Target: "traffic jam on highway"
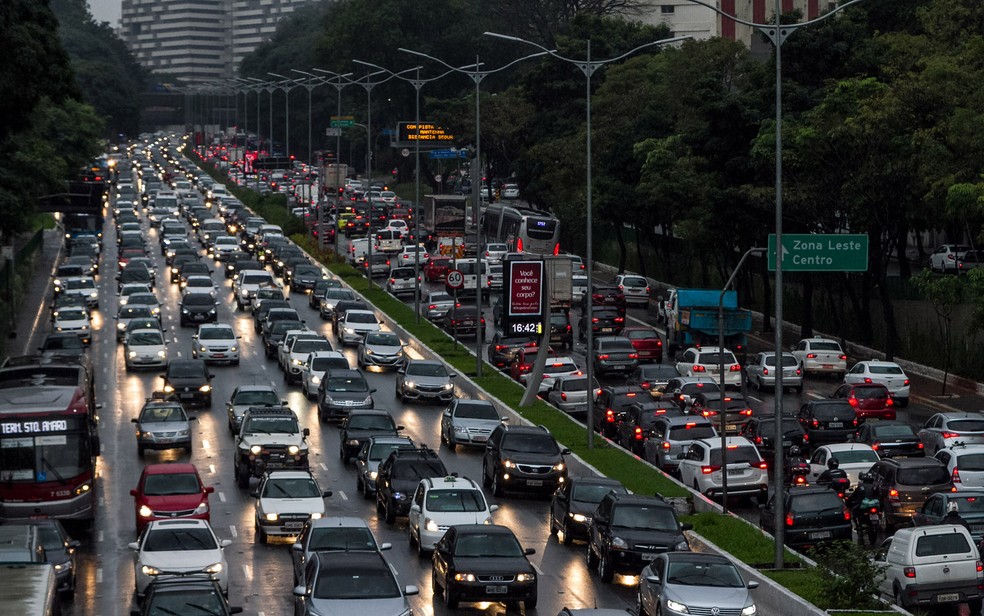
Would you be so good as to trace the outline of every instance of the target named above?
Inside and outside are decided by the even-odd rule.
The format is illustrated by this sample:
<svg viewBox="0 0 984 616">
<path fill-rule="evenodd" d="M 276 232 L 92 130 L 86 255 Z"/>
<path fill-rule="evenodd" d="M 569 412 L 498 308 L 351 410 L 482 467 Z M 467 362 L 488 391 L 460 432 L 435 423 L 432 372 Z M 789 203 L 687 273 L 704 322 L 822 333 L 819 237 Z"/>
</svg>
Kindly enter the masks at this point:
<svg viewBox="0 0 984 616">
<path fill-rule="evenodd" d="M 60 593 L 65 614 L 410 614 L 485 613 L 784 614 L 784 606 L 757 601 L 754 582 L 732 560 L 692 548 L 674 504 L 657 495 L 632 494 L 617 480 L 596 475 L 543 427 L 528 424 L 406 336 L 386 316 L 195 165 L 220 160 L 218 148 L 186 156 L 182 138 L 164 136 L 114 154 L 104 216 L 65 216 L 65 253 L 52 274 L 49 322 L 41 327 L 37 356 L 7 358 L 0 369 L 0 562 L 46 561 L 39 588 Z M 483 359 L 576 420 L 591 423 L 590 430 L 713 500 L 720 498 L 724 481 L 735 513 L 773 533 L 776 507 L 783 506 L 786 544 L 802 551 L 843 539 L 867 545 L 885 570 L 880 593 L 904 607 L 967 604 L 979 615 L 984 584 L 979 548 L 984 532 L 984 415 L 935 411 L 910 400 L 910 378 L 897 363 L 867 359 L 851 363 L 836 339 L 807 338 L 780 354 L 749 347 L 750 314 L 728 293 L 723 308 L 738 327 L 717 345 L 718 290 L 674 289 L 656 302 L 646 278 L 628 274 L 588 282 L 581 257 L 558 252 L 560 221 L 515 199 L 490 200 L 470 234 L 446 239 L 393 192 L 344 174 L 323 190 L 329 172 L 298 163 L 263 175 L 264 189 L 286 192 L 306 229 L 450 336 L 480 344 Z M 549 332 L 537 336 L 538 308 L 502 291 L 549 279 Z M 776 446 L 785 450 L 785 469 L 769 466 Z M 772 412 L 776 395 L 790 411 L 778 422 Z M 550 342 L 545 365 L 535 364 L 544 338 Z M 233 185 L 247 182 L 235 165 L 227 176 Z M 784 477 L 781 494 L 769 488 L 775 472 Z"/>
</svg>

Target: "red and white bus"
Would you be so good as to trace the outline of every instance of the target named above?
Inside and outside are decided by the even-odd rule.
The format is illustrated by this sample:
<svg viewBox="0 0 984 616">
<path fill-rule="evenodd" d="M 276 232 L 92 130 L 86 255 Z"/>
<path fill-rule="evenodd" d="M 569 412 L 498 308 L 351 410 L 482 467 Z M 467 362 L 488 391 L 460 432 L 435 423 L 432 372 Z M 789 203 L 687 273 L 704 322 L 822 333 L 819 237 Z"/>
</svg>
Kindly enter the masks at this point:
<svg viewBox="0 0 984 616">
<path fill-rule="evenodd" d="M 5 365 L 0 371 L 0 520 L 20 520 L 52 517 L 90 524 L 95 517 L 96 459 L 100 448 L 91 384 L 91 375 L 85 366 L 40 362 L 28 360 L 18 365 Z"/>
</svg>

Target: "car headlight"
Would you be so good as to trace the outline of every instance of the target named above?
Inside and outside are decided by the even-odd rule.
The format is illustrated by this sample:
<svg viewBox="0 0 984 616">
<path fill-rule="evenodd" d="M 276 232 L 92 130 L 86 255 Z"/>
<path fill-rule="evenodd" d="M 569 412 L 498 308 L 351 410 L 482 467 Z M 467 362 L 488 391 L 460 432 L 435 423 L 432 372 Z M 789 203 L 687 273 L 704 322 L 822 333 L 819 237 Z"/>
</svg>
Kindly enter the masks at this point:
<svg viewBox="0 0 984 616">
<path fill-rule="evenodd" d="M 278 514 L 276 513 L 266 513 L 264 517 L 266 521 L 272 522 L 276 522 L 279 518 Z"/>
<path fill-rule="evenodd" d="M 350 328 L 343 328 L 343 329 L 345 333 L 350 335 L 354 335 L 356 332 L 354 329 Z"/>
<path fill-rule="evenodd" d="M 590 523 L 591 518 L 582 514 L 574 513 L 570 513 L 571 518 L 576 522 L 584 524 Z"/>
<path fill-rule="evenodd" d="M 119 322 L 118 324 L 117 322 L 117 329 L 121 331 L 125 331 L 127 324 L 123 322 Z"/>
<path fill-rule="evenodd" d="M 753 604 L 743 608 L 741 612 L 741 616 L 755 616 L 757 613 L 757 607 Z"/>
<path fill-rule="evenodd" d="M 153 513 L 151 509 L 147 505 L 142 505 L 138 510 L 138 515 L 141 517 L 147 518 L 151 517 Z"/>
<path fill-rule="evenodd" d="M 97 298 L 98 298 L 98 293 L 94 291 L 93 292 L 89 294 L 89 297 L 94 299 Z"/>
<path fill-rule="evenodd" d="M 305 362 L 299 359 L 294 359 L 290 362 L 295 366 L 299 366 L 297 367 L 303 366 Z"/>
<path fill-rule="evenodd" d="M 454 426 L 453 431 L 456 433 L 462 434 L 466 434 L 469 432 L 468 431 L 467 427 L 463 426 Z"/>
<path fill-rule="evenodd" d="M 470 573 L 456 573 L 454 576 L 455 581 L 462 582 L 474 582 L 476 579 L 475 575 Z"/>
<path fill-rule="evenodd" d="M 313 520 L 317 520 L 323 518 L 323 514 L 320 512 L 315 512 L 311 514 L 311 519 Z"/>
<path fill-rule="evenodd" d="M 394 492 L 393 496 L 394 500 L 406 500 L 407 496 L 405 493 L 399 492 Z"/>
<path fill-rule="evenodd" d="M 362 404 L 371 404 L 372 402 L 372 397 L 373 396 L 369 395 L 362 401 Z"/>
<path fill-rule="evenodd" d="M 230 348 L 230 352 L 238 352 L 238 348 L 237 346 L 233 346 Z"/>
<path fill-rule="evenodd" d="M 127 355 L 130 359 L 136 358 L 137 354 L 135 351 L 129 351 Z"/>
<path fill-rule="evenodd" d="M 60 332 L 64 331 L 62 327 L 61 326 L 59 326 L 55 329 L 59 332 Z"/>
<path fill-rule="evenodd" d="M 517 574 L 516 579 L 517 582 L 521 582 L 534 581 L 535 579 L 535 574 L 531 572 L 527 573 L 521 573 Z"/>
<path fill-rule="evenodd" d="M 67 569 L 71 568 L 71 561 L 65 561 L 67 562 L 54 564 L 54 569 L 57 573 Z"/>
<path fill-rule="evenodd" d="M 213 563 L 206 567 L 203 571 L 212 574 L 216 574 L 222 572 L 223 566 L 221 562 Z"/>
<path fill-rule="evenodd" d="M 250 452 L 255 455 L 257 455 L 262 451 L 262 447 L 258 445 L 254 445 L 250 447 Z"/>
<path fill-rule="evenodd" d="M 201 502 L 195 509 L 193 513 L 196 515 L 201 515 L 209 512 L 209 507 L 207 502 Z"/>
<path fill-rule="evenodd" d="M 686 540 L 682 540 L 675 545 L 674 548 L 675 551 L 690 551 L 690 546 Z"/>
<path fill-rule="evenodd" d="M 553 470 L 558 471 L 563 471 L 565 468 L 565 463 L 561 462 L 553 466 Z"/>
<path fill-rule="evenodd" d="M 160 308 L 158 307 L 154 307 L 151 309 L 151 313 L 156 316 L 160 314 Z"/>
<path fill-rule="evenodd" d="M 172 393 L 174 392 L 174 388 L 172 385 L 168 384 L 164 386 L 163 391 L 166 393 Z"/>
<path fill-rule="evenodd" d="M 161 570 L 155 567 L 150 566 L 146 565 L 141 566 L 141 573 L 147 576 L 156 576 L 160 574 Z"/>
<path fill-rule="evenodd" d="M 689 613 L 687 606 L 683 604 L 672 600 L 668 598 L 666 604 L 668 609 L 684 613 Z"/>
<path fill-rule="evenodd" d="M 621 537 L 616 536 L 612 538 L 611 546 L 615 548 L 620 549 L 626 549 L 629 547 L 627 542 Z"/>
<path fill-rule="evenodd" d="M 378 471 L 374 470 L 369 472 L 369 478 L 372 480 L 376 480 L 376 479 L 378 475 Z"/>
<path fill-rule="evenodd" d="M 406 388 L 410 388 L 412 389 L 416 387 L 416 386 L 415 382 L 408 380 L 404 382 L 405 389 Z"/>
<path fill-rule="evenodd" d="M 321 378 L 317 375 L 313 375 L 311 378 L 311 383 L 315 385 L 319 385 L 321 381 Z"/>
<path fill-rule="evenodd" d="M 359 443 L 358 439 L 348 439 L 345 444 L 351 446 L 357 446 L 360 444 Z"/>
<path fill-rule="evenodd" d="M 199 352 L 202 353 L 206 353 L 208 350 L 206 346 L 200 345 L 199 348 Z"/>
<path fill-rule="evenodd" d="M 166 351 L 164 350 L 159 350 L 157 353 L 157 357 L 161 359 L 165 359 L 166 357 Z"/>
<path fill-rule="evenodd" d="M 453 385 L 452 383 L 445 383 L 443 387 L 445 391 L 450 390 L 452 390 L 454 386 Z"/>
<path fill-rule="evenodd" d="M 288 447 L 288 452 L 292 455 L 296 455 L 300 450 L 300 448 L 296 445 L 292 445 Z"/>
<path fill-rule="evenodd" d="M 503 467 L 508 469 L 513 467 L 514 469 L 515 465 L 511 460 L 503 460 L 502 465 L 503 463 Z"/>
<path fill-rule="evenodd" d="M 207 393 L 211 391 L 211 385 L 207 384 L 203 385 L 199 388 L 199 392 Z"/>
<path fill-rule="evenodd" d="M 439 527 L 437 523 L 433 520 L 429 518 L 425 518 L 425 529 L 430 532 L 435 532 L 439 531 Z"/>
</svg>

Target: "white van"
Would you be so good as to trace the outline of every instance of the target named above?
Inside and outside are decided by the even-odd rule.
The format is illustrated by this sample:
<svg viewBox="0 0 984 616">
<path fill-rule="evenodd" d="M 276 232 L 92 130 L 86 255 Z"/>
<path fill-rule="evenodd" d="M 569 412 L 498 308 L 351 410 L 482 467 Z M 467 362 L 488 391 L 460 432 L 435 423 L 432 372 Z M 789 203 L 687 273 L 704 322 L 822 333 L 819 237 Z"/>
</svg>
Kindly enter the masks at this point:
<svg viewBox="0 0 984 616">
<path fill-rule="evenodd" d="M 463 275 L 464 280 L 463 287 L 458 290 L 458 294 L 474 294 L 479 280 L 481 280 L 483 295 L 489 296 L 489 289 L 486 283 L 490 275 L 489 261 L 483 259 L 481 262 L 481 271 L 479 271 L 478 259 L 472 258 L 463 258 L 452 262 L 451 267 L 460 271 Z M 447 286 L 447 292 L 452 293 L 453 289 Z"/>
<path fill-rule="evenodd" d="M 384 253 L 391 254 L 400 252 L 402 248 L 402 232 L 398 230 L 385 228 L 375 232 L 375 239 L 374 250 Z"/>
<path fill-rule="evenodd" d="M 903 608 L 944 604 L 970 603 L 971 613 L 980 613 L 982 604 L 982 585 L 984 581 L 979 554 L 969 531 L 961 525 L 943 524 L 900 529 L 881 544 L 874 557 L 875 564 L 885 566 L 885 576 L 878 587 L 882 594 L 892 598 Z"/>
<path fill-rule="evenodd" d="M 357 265 L 365 261 L 368 254 L 369 242 L 369 238 L 355 238 L 350 241 L 349 246 L 349 259 L 352 265 Z"/>
</svg>

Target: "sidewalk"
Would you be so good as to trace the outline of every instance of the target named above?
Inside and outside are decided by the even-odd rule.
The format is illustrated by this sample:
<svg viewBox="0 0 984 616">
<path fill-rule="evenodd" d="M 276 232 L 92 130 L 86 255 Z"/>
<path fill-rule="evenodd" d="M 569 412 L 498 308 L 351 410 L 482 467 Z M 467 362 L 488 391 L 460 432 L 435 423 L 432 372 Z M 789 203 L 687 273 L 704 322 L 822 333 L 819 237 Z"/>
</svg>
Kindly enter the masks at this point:
<svg viewBox="0 0 984 616">
<path fill-rule="evenodd" d="M 57 228 L 44 230 L 43 245 L 35 256 L 33 272 L 29 279 L 24 295 L 20 297 L 14 315 L 15 328 L 6 344 L 6 354 L 10 357 L 33 354 L 49 328 L 47 322 L 51 298 L 49 292 L 54 271 L 61 259 L 64 247 L 64 239 L 61 231 Z"/>
</svg>

